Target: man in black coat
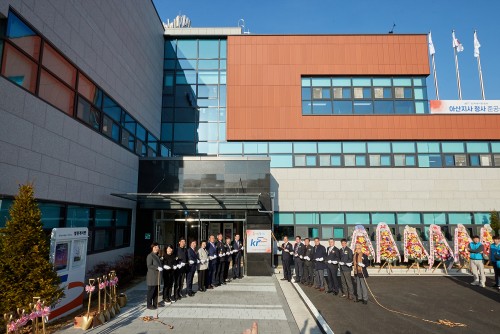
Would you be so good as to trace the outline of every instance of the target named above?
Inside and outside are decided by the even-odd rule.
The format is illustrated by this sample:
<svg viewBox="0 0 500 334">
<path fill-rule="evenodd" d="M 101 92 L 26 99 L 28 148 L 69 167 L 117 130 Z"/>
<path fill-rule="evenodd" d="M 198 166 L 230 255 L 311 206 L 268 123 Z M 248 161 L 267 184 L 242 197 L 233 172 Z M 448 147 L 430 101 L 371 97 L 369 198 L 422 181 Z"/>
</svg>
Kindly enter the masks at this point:
<svg viewBox="0 0 500 334">
<path fill-rule="evenodd" d="M 302 243 L 301 238 L 300 236 L 296 236 L 296 242 L 294 246 L 294 256 L 295 278 L 295 282 L 301 282 L 301 278 L 303 277 L 303 263 L 304 261 L 302 257 L 301 259 L 302 249 L 304 248 L 304 244 Z"/>
<path fill-rule="evenodd" d="M 324 270 L 327 268 L 325 263 L 325 259 L 327 254 L 324 246 L 320 244 L 319 237 L 314 239 L 315 244 L 314 248 L 313 255 L 315 274 L 315 288 L 320 291 L 324 291 L 325 287 Z"/>
<path fill-rule="evenodd" d="M 216 275 L 215 284 L 216 286 L 220 286 L 222 284 L 226 284 L 223 278 L 224 270 L 226 262 L 226 249 L 223 240 L 222 232 L 217 235 L 216 250 L 216 251 L 218 258 L 217 268 Z"/>
<path fill-rule="evenodd" d="M 356 288 L 357 294 L 357 302 L 362 302 L 366 305 L 368 302 L 368 290 L 365 279 L 369 277 L 367 269 L 370 263 L 368 258 L 366 254 L 363 254 L 361 244 L 357 244 L 356 247 L 353 261 L 354 261 L 353 268 L 354 266 L 354 274 L 356 282 L 357 290 Z"/>
<path fill-rule="evenodd" d="M 284 235 L 283 241 L 284 241 L 281 247 L 282 253 L 282 261 L 284 277 L 280 280 L 287 280 L 291 283 L 291 263 L 293 256 L 293 246 L 288 241 L 288 237 Z"/>
<path fill-rule="evenodd" d="M 340 260 L 340 252 L 338 248 L 334 244 L 334 240 L 332 237 L 329 241 L 329 246 L 327 249 L 327 254 L 326 258 L 328 273 L 328 291 L 329 293 L 333 292 L 336 296 L 339 292 L 339 283 L 337 275 L 338 271 L 338 263 Z"/>
<path fill-rule="evenodd" d="M 233 268 L 232 266 L 233 273 L 233 279 L 240 278 L 242 278 L 241 261 L 243 251 L 244 247 L 241 242 L 240 239 L 240 235 L 236 233 L 235 238 L 235 239 L 232 244 L 233 253 L 232 258 L 233 256 Z"/>
<path fill-rule="evenodd" d="M 224 245 L 225 253 L 226 254 L 225 259 L 226 260 L 224 268 L 223 276 L 223 280 L 224 282 L 228 282 L 229 280 L 228 281 L 229 268 L 232 257 L 231 255 L 232 255 L 231 239 L 230 237 L 226 237 L 226 241 Z"/>
<path fill-rule="evenodd" d="M 298 258 L 302 257 L 303 261 L 303 272 L 302 283 L 305 285 L 312 286 L 314 278 L 314 263 L 312 262 L 313 252 L 313 248 L 310 244 L 310 239 L 305 237 L 304 242 L 304 246 Z"/>
<path fill-rule="evenodd" d="M 209 259 L 208 275 L 207 280 L 207 284 L 206 288 L 209 289 L 213 289 L 217 282 L 216 278 L 218 262 L 218 258 L 217 249 L 215 241 L 215 236 L 210 234 L 209 238 L 209 242 L 207 244 L 207 248 Z"/>
<path fill-rule="evenodd" d="M 177 269 L 174 272 L 175 277 L 174 292 L 174 297 L 177 301 L 183 297 L 186 297 L 186 295 L 182 295 L 182 291 L 184 282 L 186 275 L 187 263 L 188 263 L 186 246 L 186 242 L 184 238 L 180 238 L 176 252 Z"/>
<path fill-rule="evenodd" d="M 198 257 L 196 251 L 196 245 L 197 243 L 194 239 L 190 244 L 190 248 L 188 249 L 187 282 L 187 294 L 190 296 L 194 296 L 193 287 L 192 289 L 194 275 L 196 271 L 197 267 Z"/>
<path fill-rule="evenodd" d="M 347 242 L 346 238 L 341 240 L 340 259 L 339 263 L 340 265 L 340 270 L 343 294 L 340 296 L 344 298 L 347 297 L 351 300 L 354 300 L 354 293 L 351 275 L 351 273 L 353 262 L 353 253 L 351 249 L 347 246 Z"/>
</svg>

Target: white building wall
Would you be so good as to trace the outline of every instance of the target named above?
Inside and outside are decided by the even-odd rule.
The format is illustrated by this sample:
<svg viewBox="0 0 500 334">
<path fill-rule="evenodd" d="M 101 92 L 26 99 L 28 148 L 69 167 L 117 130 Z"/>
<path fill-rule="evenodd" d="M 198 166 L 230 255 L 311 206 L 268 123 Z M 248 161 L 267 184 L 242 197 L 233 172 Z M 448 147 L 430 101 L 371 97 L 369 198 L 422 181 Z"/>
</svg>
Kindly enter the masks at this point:
<svg viewBox="0 0 500 334">
<path fill-rule="evenodd" d="M 488 211 L 500 208 L 500 168 L 341 168 L 271 168 L 272 179 L 271 190 L 276 192 L 275 211 L 402 211 Z"/>
</svg>

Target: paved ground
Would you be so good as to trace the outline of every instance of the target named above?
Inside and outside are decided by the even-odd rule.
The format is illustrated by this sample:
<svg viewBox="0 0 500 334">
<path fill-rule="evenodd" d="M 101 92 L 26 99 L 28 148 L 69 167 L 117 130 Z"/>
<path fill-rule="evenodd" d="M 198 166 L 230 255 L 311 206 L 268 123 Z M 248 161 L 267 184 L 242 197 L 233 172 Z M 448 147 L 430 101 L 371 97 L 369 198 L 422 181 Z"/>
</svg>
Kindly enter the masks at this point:
<svg viewBox="0 0 500 334">
<path fill-rule="evenodd" d="M 142 283 L 127 291 L 128 304 L 116 318 L 103 325 L 87 331 L 89 333 L 118 333 L 122 334 L 135 333 L 215 333 L 219 334 L 232 333 L 242 333 L 244 329 L 249 328 L 254 320 L 258 321 L 259 329 L 259 334 L 272 333 L 303 333 L 308 334 L 319 333 L 314 318 L 310 317 L 309 313 L 290 282 L 280 282 L 274 277 L 248 277 L 231 282 L 224 286 L 205 292 L 199 292 L 193 297 L 185 298 L 167 307 L 159 308 L 159 320 L 167 324 L 171 324 L 175 327 L 172 331 L 159 322 L 143 322 L 140 318 L 146 316 L 156 316 L 156 311 L 146 309 L 145 301 L 146 297 L 146 285 Z M 82 334 L 82 329 L 66 328 L 59 333 L 76 334 Z M 293 304 L 294 315 L 287 304 Z M 290 302 L 286 298 L 292 298 Z M 294 316 L 297 316 L 298 323 Z"/>
<path fill-rule="evenodd" d="M 437 325 L 412 318 L 388 312 L 376 304 L 370 295 L 368 305 L 351 302 L 332 294 L 321 293 L 312 288 L 301 285 L 294 285 L 303 290 L 336 334 L 379 333 L 389 334 L 394 333 L 452 333 L 456 334 L 467 333 L 500 333 L 500 292 L 496 289 L 475 287 L 470 285 L 471 277 L 387 277 L 368 277 L 368 284 L 381 304 L 392 309 L 412 314 L 422 318 L 434 321 L 445 319 L 466 324 L 465 328 L 456 327 L 452 328 Z M 492 280 L 488 277 L 487 284 L 493 284 Z"/>
</svg>

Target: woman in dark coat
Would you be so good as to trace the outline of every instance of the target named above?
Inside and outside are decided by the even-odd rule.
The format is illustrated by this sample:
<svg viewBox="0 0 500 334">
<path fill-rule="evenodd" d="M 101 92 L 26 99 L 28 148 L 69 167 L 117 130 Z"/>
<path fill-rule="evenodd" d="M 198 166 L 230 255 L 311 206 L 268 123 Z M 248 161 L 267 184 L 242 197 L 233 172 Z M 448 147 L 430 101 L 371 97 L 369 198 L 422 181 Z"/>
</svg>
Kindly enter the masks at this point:
<svg viewBox="0 0 500 334">
<path fill-rule="evenodd" d="M 353 262 L 355 281 L 356 279 L 357 295 L 357 302 L 363 302 L 363 304 L 367 304 L 368 300 L 368 291 L 367 286 L 365 280 L 368 276 L 367 268 L 370 263 L 367 255 L 363 254 L 361 244 L 357 244 L 355 250 Z"/>
<path fill-rule="evenodd" d="M 168 304 L 170 304 L 171 300 L 170 298 L 172 294 L 172 290 L 174 281 L 174 267 L 176 264 L 175 256 L 173 253 L 173 245 L 168 245 L 165 249 L 163 260 L 163 278 L 164 282 L 163 291 L 163 301 Z"/>
<path fill-rule="evenodd" d="M 163 269 L 161 261 L 158 255 L 159 251 L 158 243 L 154 242 L 151 246 L 151 253 L 147 257 L 146 261 L 148 270 L 146 280 L 148 288 L 147 297 L 147 309 L 155 309 L 158 307 L 157 302 L 159 290 L 159 280 L 160 274 Z"/>
</svg>

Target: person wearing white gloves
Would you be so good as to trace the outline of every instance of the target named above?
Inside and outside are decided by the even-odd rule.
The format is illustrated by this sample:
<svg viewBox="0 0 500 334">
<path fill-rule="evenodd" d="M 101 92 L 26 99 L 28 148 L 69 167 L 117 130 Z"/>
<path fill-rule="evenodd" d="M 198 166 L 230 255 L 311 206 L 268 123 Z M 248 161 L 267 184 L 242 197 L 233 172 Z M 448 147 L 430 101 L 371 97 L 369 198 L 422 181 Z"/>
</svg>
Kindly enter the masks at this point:
<svg viewBox="0 0 500 334">
<path fill-rule="evenodd" d="M 284 235 L 283 239 L 283 243 L 281 247 L 282 253 L 282 261 L 284 277 L 280 280 L 286 280 L 290 282 L 292 277 L 291 270 L 291 264 L 293 257 L 293 248 L 292 244 L 288 242 L 288 237 Z"/>
<path fill-rule="evenodd" d="M 224 246 L 225 256 L 225 260 L 223 276 L 223 281 L 226 282 L 230 282 L 230 280 L 228 279 L 230 263 L 232 258 L 232 254 L 231 239 L 230 237 L 226 237 Z"/>
<path fill-rule="evenodd" d="M 207 288 L 207 279 L 208 279 L 206 274 L 208 270 L 209 262 L 208 252 L 206 249 L 207 243 L 204 239 L 200 244 L 200 248 L 198 250 L 198 262 L 197 266 L 198 272 L 198 291 L 205 292 Z"/>
<path fill-rule="evenodd" d="M 206 248 L 208 253 L 209 262 L 208 267 L 208 273 L 207 271 L 208 276 L 206 282 L 206 289 L 214 289 L 217 282 L 216 278 L 218 262 L 218 258 L 217 249 L 215 241 L 215 236 L 210 234 L 209 241 Z"/>
<path fill-rule="evenodd" d="M 236 233 L 234 241 L 232 242 L 233 256 L 232 254 L 233 260 L 232 270 L 233 274 L 233 279 L 239 278 L 240 280 L 243 276 L 243 274 L 241 268 L 241 260 L 243 253 L 244 246 L 243 245 L 240 240 L 240 235 Z"/>
<path fill-rule="evenodd" d="M 148 255 L 146 260 L 147 268 L 147 275 L 146 280 L 148 288 L 147 297 L 147 308 L 151 310 L 157 309 L 158 305 L 157 300 L 158 300 L 159 286 L 159 280 L 161 273 L 163 270 L 162 264 L 158 254 L 160 250 L 158 243 L 154 242 L 151 245 L 151 251 Z"/>
<path fill-rule="evenodd" d="M 175 252 L 177 264 L 177 268 L 174 272 L 175 281 L 174 288 L 174 298 L 177 300 L 187 296 L 182 294 L 183 286 L 185 279 L 186 275 L 187 263 L 187 258 L 186 241 L 183 237 L 179 239 L 178 247 Z"/>
<path fill-rule="evenodd" d="M 194 273 L 195 275 L 198 263 L 198 257 L 196 249 L 197 242 L 193 239 L 190 244 L 190 246 L 187 251 L 188 256 L 187 275 L 187 295 L 191 297 L 194 296 L 193 285 Z"/>
<path fill-rule="evenodd" d="M 341 242 L 340 257 L 340 262 L 339 260 L 341 278 L 342 288 L 343 292 L 341 296 L 342 298 L 346 298 L 346 297 L 350 300 L 354 300 L 354 295 L 352 279 L 351 274 L 353 262 L 353 253 L 351 249 L 347 245 L 347 240 L 342 238 Z"/>
<path fill-rule="evenodd" d="M 334 239 L 330 237 L 329 242 L 329 246 L 327 249 L 327 254 L 326 258 L 328 274 L 328 293 L 333 293 L 334 295 L 338 295 L 340 288 L 340 286 L 337 275 L 339 266 L 338 263 L 340 259 L 340 252 L 338 248 L 334 244 Z"/>
<path fill-rule="evenodd" d="M 299 257 L 302 256 L 304 262 L 303 265 L 303 277 L 301 278 L 302 282 L 301 283 L 308 286 L 312 286 L 314 279 L 314 264 L 311 260 L 313 255 L 313 248 L 310 244 L 310 239 L 305 237 L 304 242 L 304 246 L 302 251 L 299 255 Z"/>
<path fill-rule="evenodd" d="M 174 267 L 176 264 L 175 256 L 173 253 L 173 245 L 169 245 L 165 247 L 163 259 L 163 279 L 164 283 L 163 290 L 163 302 L 166 304 L 170 304 L 171 302 L 170 296 L 171 297 L 174 279 Z"/>
<path fill-rule="evenodd" d="M 325 287 L 326 285 L 324 276 L 324 272 L 327 267 L 325 261 L 327 255 L 326 250 L 324 246 L 320 244 L 320 240 L 317 236 L 314 240 L 313 258 L 315 273 L 314 285 L 313 287 L 317 289 L 321 292 L 325 291 Z"/>
<path fill-rule="evenodd" d="M 224 281 L 223 277 L 226 259 L 226 251 L 223 239 L 223 237 L 222 233 L 217 234 L 216 251 L 216 255 L 218 256 L 217 261 L 217 268 L 216 272 L 214 285 L 217 286 L 223 285 L 227 284 Z"/>
<path fill-rule="evenodd" d="M 295 282 L 299 283 L 300 281 L 301 283 L 301 279 L 303 276 L 303 265 L 304 261 L 303 258 L 303 254 L 301 258 L 301 254 L 303 253 L 304 244 L 302 243 L 301 236 L 296 236 L 295 240 L 293 257 L 294 261 L 295 278 Z"/>
<path fill-rule="evenodd" d="M 368 276 L 367 267 L 369 266 L 370 262 L 366 254 L 363 253 L 361 244 L 357 244 L 355 250 L 353 268 L 354 266 L 354 273 L 357 289 L 357 302 L 361 302 L 366 305 L 368 301 L 368 291 L 367 286 L 365 280 Z"/>
</svg>

